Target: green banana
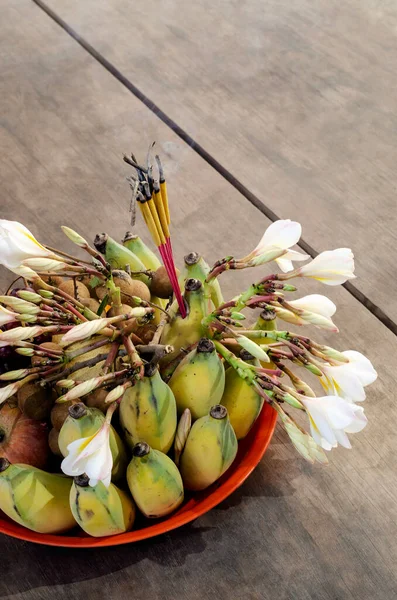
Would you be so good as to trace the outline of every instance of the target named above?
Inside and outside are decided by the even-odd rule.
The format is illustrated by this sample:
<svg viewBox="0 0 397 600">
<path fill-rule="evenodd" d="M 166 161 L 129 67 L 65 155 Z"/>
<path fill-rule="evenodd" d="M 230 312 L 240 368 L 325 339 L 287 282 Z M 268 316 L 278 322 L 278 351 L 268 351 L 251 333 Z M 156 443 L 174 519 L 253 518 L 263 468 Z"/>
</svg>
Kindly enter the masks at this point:
<svg viewBox="0 0 397 600">
<path fill-rule="evenodd" d="M 82 529 L 88 534 L 95 537 L 100 537 L 120 534 L 130 530 L 134 523 L 136 511 L 134 503 L 130 497 L 124 492 L 111 483 L 108 488 L 100 481 L 95 487 L 90 487 L 88 483 L 90 479 L 85 475 L 75 477 L 70 492 L 70 507 L 75 519 Z"/>
<path fill-rule="evenodd" d="M 50 534 L 62 533 L 74 527 L 76 523 L 69 506 L 69 496 L 72 480 L 62 475 L 48 473 L 31 466 L 20 464 L 11 465 L 7 459 L 1 457 L 0 462 L 0 509 L 12 520 L 36 532 Z"/>
<path fill-rule="evenodd" d="M 98 431 L 105 421 L 105 416 L 103 412 L 96 408 L 86 406 L 82 403 L 73 404 L 69 409 L 69 415 L 63 424 L 59 434 L 58 442 L 60 450 L 63 456 L 66 457 L 68 453 L 67 448 L 69 444 L 78 439 L 92 436 Z M 117 480 L 124 476 L 128 460 L 125 447 L 120 437 L 114 428 L 111 425 L 109 440 L 113 461 L 112 476 L 112 480 Z"/>
<path fill-rule="evenodd" d="M 177 304 L 174 302 L 169 311 L 170 321 L 165 327 L 161 339 L 161 344 L 170 345 L 174 347 L 174 351 L 163 358 L 160 365 L 163 367 L 170 363 L 180 354 L 181 348 L 187 348 L 198 341 L 206 333 L 201 321 L 207 315 L 206 305 L 206 301 L 202 284 L 198 279 L 188 279 L 185 284 L 185 290 L 184 297 L 187 307 L 187 316 L 183 319 L 177 309 Z"/>
<path fill-rule="evenodd" d="M 118 269 L 125 270 L 126 266 L 130 268 L 132 277 L 141 281 L 148 285 L 150 288 L 150 278 L 144 274 L 134 275 L 133 272 L 144 271 L 146 270 L 144 263 L 132 252 L 127 248 L 114 240 L 113 240 L 108 234 L 104 233 L 96 236 L 94 243 L 97 250 L 105 256 L 106 260 L 110 265 L 112 269 Z"/>
<path fill-rule="evenodd" d="M 152 295 L 151 298 L 151 302 L 164 310 L 166 309 L 168 302 L 169 301 Z M 159 325 L 163 317 L 165 316 L 163 312 L 157 308 L 154 312 L 154 319 L 153 317 L 152 322 L 155 326 Z"/>
<path fill-rule="evenodd" d="M 137 235 L 132 234 L 132 232 L 127 232 L 122 242 L 123 246 L 125 247 L 138 257 L 148 270 L 156 271 L 161 265 L 161 263 L 157 257 L 147 245 L 143 242 L 141 238 Z"/>
<path fill-rule="evenodd" d="M 208 283 L 205 282 L 207 276 L 210 271 L 210 267 L 206 262 L 203 257 L 196 252 L 192 252 L 187 255 L 184 258 L 185 265 L 178 279 L 181 289 L 183 289 L 186 279 L 193 278 L 200 280 L 203 284 L 206 295 L 210 298 L 216 309 L 225 302 L 224 301 L 219 282 L 217 278 L 213 279 Z"/>
<path fill-rule="evenodd" d="M 120 404 L 120 423 L 124 432 L 127 443 L 132 447 L 139 442 L 146 441 L 152 448 L 167 453 L 174 440 L 177 424 L 177 411 L 174 395 L 170 388 L 161 378 L 156 366 L 145 364 L 145 377 L 136 382 L 134 386 L 127 389 Z"/>
<path fill-rule="evenodd" d="M 249 431 L 262 410 L 264 400 L 257 392 L 255 388 L 247 383 L 238 373 L 236 369 L 230 367 L 226 372 L 224 393 L 222 397 L 221 403 L 228 410 L 229 419 L 238 440 L 243 439 Z M 242 350 L 239 357 L 249 364 L 260 366 L 260 362 L 246 351 Z"/>
<path fill-rule="evenodd" d="M 225 387 L 225 372 L 223 364 L 216 351 L 214 343 L 206 338 L 201 338 L 196 348 L 184 357 L 177 367 L 169 381 L 169 385 L 175 396 L 178 410 L 180 414 L 187 408 L 191 411 L 192 418 L 196 419 L 207 415 L 211 407 L 220 402 Z"/>
<path fill-rule="evenodd" d="M 276 316 L 274 312 L 267 310 L 263 310 L 260 314 L 256 322 L 251 328 L 252 330 L 271 331 L 276 330 Z M 267 346 L 272 343 L 274 343 L 274 339 L 269 338 L 268 342 L 266 338 L 265 338 L 256 341 L 257 344 L 261 346 Z M 271 361 L 269 362 L 263 362 L 261 365 L 269 369 L 277 369 L 276 365 Z"/>
<path fill-rule="evenodd" d="M 150 447 L 147 443 L 137 443 L 133 450 L 133 457 L 127 469 L 127 482 L 132 495 L 139 509 L 146 517 L 153 518 L 163 517 L 171 513 L 183 502 L 184 494 L 182 479 L 177 467 L 167 455 Z"/>
<path fill-rule="evenodd" d="M 230 466 L 234 460 L 237 453 L 238 445 L 237 439 L 228 417 L 227 409 L 219 404 L 212 407 L 208 415 L 199 419 L 193 424 L 180 460 L 180 470 L 185 488 L 192 491 L 205 489 L 217 480 Z"/>
</svg>

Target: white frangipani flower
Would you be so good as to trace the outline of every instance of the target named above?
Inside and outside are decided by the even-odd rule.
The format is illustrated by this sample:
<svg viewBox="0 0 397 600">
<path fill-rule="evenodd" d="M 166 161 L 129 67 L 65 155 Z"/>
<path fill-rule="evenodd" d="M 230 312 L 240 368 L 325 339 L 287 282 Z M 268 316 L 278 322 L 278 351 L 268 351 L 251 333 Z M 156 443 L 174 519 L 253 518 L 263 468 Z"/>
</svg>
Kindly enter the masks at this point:
<svg viewBox="0 0 397 600">
<path fill-rule="evenodd" d="M 311 398 L 300 396 L 301 401 L 309 415 L 311 434 L 317 444 L 326 450 L 330 450 L 339 444 L 346 448 L 352 448 L 347 433 L 356 433 L 362 430 L 367 424 L 367 419 L 364 414 L 363 408 L 359 406 L 349 402 L 338 396 L 330 396 Z"/>
<path fill-rule="evenodd" d="M 338 329 L 331 319 L 332 315 L 336 312 L 336 306 L 330 299 L 325 296 L 317 294 L 312 294 L 298 299 L 287 302 L 294 308 L 299 310 L 296 316 L 301 320 L 298 324 L 302 325 L 308 323 L 310 323 L 320 328 L 336 332 L 338 332 Z"/>
<path fill-rule="evenodd" d="M 18 222 L 0 219 L 0 263 L 11 270 L 19 267 L 24 260 L 33 257 L 46 257 L 53 254 L 37 241 L 33 235 L 25 226 Z"/>
<path fill-rule="evenodd" d="M 340 248 L 330 251 L 324 251 L 317 256 L 309 263 L 299 268 L 295 273 L 296 276 L 307 277 L 315 279 L 327 285 L 337 285 L 345 283 L 349 279 L 355 278 L 354 271 L 354 256 L 350 248 Z"/>
<path fill-rule="evenodd" d="M 298 261 L 307 260 L 308 256 L 295 251 L 289 250 L 291 246 L 295 245 L 299 240 L 301 235 L 301 225 L 297 222 L 288 220 L 277 220 L 268 227 L 256 248 L 246 257 L 241 260 L 256 266 L 270 261 L 275 260 L 282 271 L 285 272 L 293 270 L 292 261 Z"/>
<path fill-rule="evenodd" d="M 19 315 L 5 308 L 0 305 L 0 327 L 6 324 L 13 322 L 17 320 Z"/>
<path fill-rule="evenodd" d="M 95 486 L 100 481 L 108 488 L 111 481 L 111 473 L 113 466 L 113 460 L 111 451 L 109 438 L 110 430 L 110 423 L 106 420 L 102 426 L 94 435 L 76 440 L 67 446 L 68 453 L 62 462 L 61 467 L 62 471 L 67 475 L 72 476 L 78 476 L 85 473 L 89 478 L 89 486 Z"/>
<path fill-rule="evenodd" d="M 324 374 L 320 379 L 320 381 L 327 394 L 340 396 L 352 402 L 360 402 L 365 400 L 366 396 L 364 387 L 374 382 L 377 378 L 377 373 L 369 359 L 359 352 L 355 351 L 345 351 L 340 353 L 347 358 L 349 362 L 334 366 L 325 364 L 321 366 Z"/>
<path fill-rule="evenodd" d="M 18 342 L 29 339 L 41 334 L 43 330 L 43 328 L 39 326 L 34 326 L 30 327 L 17 327 L 0 333 L 0 347 L 5 346 L 12 345 Z"/>
</svg>

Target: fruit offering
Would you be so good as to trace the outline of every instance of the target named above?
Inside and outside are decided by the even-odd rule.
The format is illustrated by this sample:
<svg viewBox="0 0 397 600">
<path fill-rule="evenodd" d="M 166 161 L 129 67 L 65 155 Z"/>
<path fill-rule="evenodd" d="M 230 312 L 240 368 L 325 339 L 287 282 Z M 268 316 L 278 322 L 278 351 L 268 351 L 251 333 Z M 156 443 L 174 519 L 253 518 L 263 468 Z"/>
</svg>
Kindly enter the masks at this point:
<svg viewBox="0 0 397 600">
<path fill-rule="evenodd" d="M 252 252 L 241 258 L 226 256 L 210 266 L 199 252 L 189 251 L 178 271 L 174 260 L 170 234 L 170 210 L 167 187 L 160 158 L 152 166 L 150 151 L 146 168 L 132 156 L 123 158 L 135 171 L 129 180 L 133 192 L 131 208 L 139 207 L 157 253 L 135 233 L 127 232 L 121 243 L 106 233 L 97 234 L 92 244 L 68 226 L 61 229 L 78 248 L 79 257 L 42 245 L 25 226 L 15 221 L 0 220 L 0 263 L 15 273 L 16 281 L 0 298 L 0 510 L 19 524 L 41 534 L 59 534 L 71 530 L 95 537 L 120 535 L 134 528 L 136 520 L 167 518 L 189 497 L 210 486 L 226 475 L 238 452 L 239 441 L 248 435 L 266 403 L 277 412 L 281 423 L 297 451 L 310 462 L 327 463 L 326 452 L 339 445 L 350 448 L 349 434 L 360 432 L 367 423 L 361 403 L 365 398 L 365 388 L 378 377 L 368 358 L 353 350 L 341 351 L 318 342 L 298 330 L 303 324 L 337 333 L 332 317 L 337 308 L 325 295 L 313 294 L 301 298 L 289 297 L 297 288 L 290 281 L 308 277 L 327 285 L 339 285 L 354 277 L 353 253 L 347 247 L 324 252 L 313 259 L 291 248 L 300 241 L 301 225 L 284 219 L 272 223 Z M 256 267 L 260 272 L 250 287 L 226 301 L 220 286 L 221 273 Z M 277 273 L 262 273 L 263 265 L 273 261 L 278 265 Z M 294 417 L 294 410 L 307 417 L 307 429 Z M 293 262 L 309 261 L 295 269 Z"/>
</svg>

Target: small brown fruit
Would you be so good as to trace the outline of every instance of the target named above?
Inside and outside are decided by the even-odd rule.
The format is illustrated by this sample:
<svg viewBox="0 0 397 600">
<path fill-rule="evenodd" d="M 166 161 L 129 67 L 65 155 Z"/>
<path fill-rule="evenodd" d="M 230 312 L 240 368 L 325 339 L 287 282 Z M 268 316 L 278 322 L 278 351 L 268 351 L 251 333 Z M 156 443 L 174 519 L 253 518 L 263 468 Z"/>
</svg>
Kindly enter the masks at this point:
<svg viewBox="0 0 397 600">
<path fill-rule="evenodd" d="M 63 282 L 59 287 L 60 290 L 79 300 L 86 298 L 90 298 L 90 293 L 88 289 L 82 282 L 78 281 L 74 281 L 70 279 Z"/>
<path fill-rule="evenodd" d="M 164 266 L 160 266 L 153 274 L 150 288 L 153 295 L 164 299 L 169 297 L 173 292 L 172 286 L 165 268 Z"/>
<path fill-rule="evenodd" d="M 19 409 L 29 418 L 39 421 L 43 421 L 49 418 L 54 401 L 51 391 L 44 388 L 37 383 L 31 382 L 32 383 L 27 383 L 18 390 L 17 395 Z"/>
<path fill-rule="evenodd" d="M 42 275 L 40 276 L 42 280 L 46 283 L 55 287 L 59 287 L 65 280 L 64 278 L 56 275 L 50 274 L 52 275 Z M 34 282 L 33 283 L 33 288 L 36 290 L 41 289 L 39 284 Z"/>
<path fill-rule="evenodd" d="M 132 307 L 127 304 L 122 304 L 121 307 L 121 309 L 118 314 L 130 314 L 132 309 Z M 116 316 L 116 313 L 114 308 L 111 308 L 107 314 L 108 317 L 111 317 Z"/>
<path fill-rule="evenodd" d="M 50 417 L 53 428 L 60 431 L 64 422 L 69 415 L 68 410 L 73 403 L 72 400 L 64 403 L 56 404 L 53 406 Z"/>
<path fill-rule="evenodd" d="M 147 324 L 140 326 L 136 329 L 135 334 L 142 340 L 144 344 L 149 344 L 152 340 L 154 336 L 157 326 L 153 323 L 147 323 Z"/>
<path fill-rule="evenodd" d="M 136 296 L 146 301 L 150 301 L 150 291 L 147 285 L 141 281 L 132 279 L 125 271 L 115 270 L 113 273 L 113 281 L 116 286 L 120 287 L 121 293 L 121 303 L 134 307 L 136 305 L 130 296 Z M 96 292 L 98 299 L 102 301 L 105 296 L 108 292 L 107 287 L 103 285 L 96 288 Z"/>
<path fill-rule="evenodd" d="M 82 300 L 81 298 L 81 303 L 86 307 L 92 311 L 92 312 L 97 313 L 99 308 L 99 302 L 93 298 L 83 298 Z"/>
<path fill-rule="evenodd" d="M 110 391 L 105 389 L 101 388 L 94 391 L 90 394 L 85 397 L 85 402 L 88 407 L 92 408 L 96 408 L 100 410 L 105 414 L 108 409 L 110 405 L 105 403 L 105 399 L 109 392 Z"/>
<path fill-rule="evenodd" d="M 49 431 L 48 440 L 49 447 L 52 453 L 57 456 L 62 457 L 63 457 L 58 444 L 59 432 L 57 429 L 53 428 Z"/>
</svg>

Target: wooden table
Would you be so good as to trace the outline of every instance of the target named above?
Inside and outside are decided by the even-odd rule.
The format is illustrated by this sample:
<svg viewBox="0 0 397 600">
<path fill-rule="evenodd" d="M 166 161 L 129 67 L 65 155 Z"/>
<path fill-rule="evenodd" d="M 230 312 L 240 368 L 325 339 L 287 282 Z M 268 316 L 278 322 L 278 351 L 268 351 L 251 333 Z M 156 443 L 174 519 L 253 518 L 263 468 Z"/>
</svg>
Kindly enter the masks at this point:
<svg viewBox="0 0 397 600">
<path fill-rule="evenodd" d="M 174 243 L 178 260 L 191 249 L 204 253 L 210 262 L 229 253 L 244 254 L 251 249 L 275 215 L 299 219 L 304 225 L 304 239 L 314 252 L 344 244 L 356 251 L 358 278 L 350 290 L 301 284 L 298 292 L 323 291 L 337 303 L 338 340 L 321 332 L 317 337 L 342 349 L 353 348 L 368 354 L 379 372 L 379 380 L 370 390 L 365 408 L 370 425 L 353 439 L 353 451 L 333 451 L 328 469 L 308 465 L 295 454 L 282 430 L 278 428 L 265 458 L 244 486 L 220 506 L 192 524 L 150 542 L 98 551 L 74 551 L 36 546 L 1 536 L 2 575 L 0 597 L 16 600 L 81 599 L 132 597 L 136 600 L 256 599 L 327 600 L 393 600 L 397 594 L 397 511 L 395 406 L 396 330 L 395 172 L 396 38 L 396 8 L 390 1 L 349 1 L 342 6 L 333 0 L 311 3 L 202 1 L 193 5 L 176 0 L 154 2 L 50 0 L 47 7 L 31 0 L 2 1 L 0 28 L 0 85 L 1 217 L 23 221 L 45 243 L 73 249 L 57 230 L 66 223 L 91 239 L 99 231 L 107 231 L 118 240 L 128 228 L 128 170 L 120 159 L 124 151 L 135 150 L 141 157 L 154 138 L 166 158 L 174 227 Z M 227 297 L 251 281 L 252 272 L 225 275 L 222 282 Z M 10 279 L 5 270 L 0 272 L 1 289 Z"/>
</svg>

